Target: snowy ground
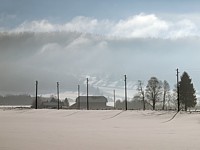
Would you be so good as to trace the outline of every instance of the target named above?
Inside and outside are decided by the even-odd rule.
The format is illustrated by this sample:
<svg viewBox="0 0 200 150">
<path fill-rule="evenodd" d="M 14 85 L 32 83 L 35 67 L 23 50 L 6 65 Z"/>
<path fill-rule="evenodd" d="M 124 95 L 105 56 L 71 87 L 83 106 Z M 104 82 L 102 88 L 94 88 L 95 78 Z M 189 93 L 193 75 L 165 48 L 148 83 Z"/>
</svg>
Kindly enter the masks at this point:
<svg viewBox="0 0 200 150">
<path fill-rule="evenodd" d="M 0 150 L 200 150 L 200 114 L 191 114 L 182 112 L 175 117 L 172 121 L 167 122 L 176 112 L 164 112 L 160 111 L 156 112 L 152 111 L 128 111 L 124 112 L 117 110 L 89 111 L 83 110 L 79 111 L 75 110 L 34 110 L 30 109 L 18 110 L 20 109 L 12 110 L 6 110 L 0 109 Z"/>
</svg>

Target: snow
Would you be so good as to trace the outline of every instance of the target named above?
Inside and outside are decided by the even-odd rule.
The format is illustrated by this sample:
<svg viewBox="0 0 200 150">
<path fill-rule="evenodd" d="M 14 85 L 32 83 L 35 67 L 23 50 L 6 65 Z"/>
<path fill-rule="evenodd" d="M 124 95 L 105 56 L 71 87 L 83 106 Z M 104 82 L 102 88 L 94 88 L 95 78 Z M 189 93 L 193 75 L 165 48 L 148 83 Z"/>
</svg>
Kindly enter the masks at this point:
<svg viewBox="0 0 200 150">
<path fill-rule="evenodd" d="M 17 108 L 31 108 L 31 105 L 0 105 L 0 109 L 4 109 L 8 108 L 12 109 Z"/>
<path fill-rule="evenodd" d="M 109 110 L 62 110 L 49 110 L 45 109 L 41 110 L 27 109 L 16 109 L 10 110 L 4 109 L 0 109 L 0 150 L 61 150 L 65 149 L 72 150 L 162 150 L 200 150 L 199 140 L 200 142 L 200 114 L 196 113 L 186 113 L 182 112 L 177 114 L 173 120 L 169 121 L 176 112 L 154 111 L 131 111 Z"/>
</svg>

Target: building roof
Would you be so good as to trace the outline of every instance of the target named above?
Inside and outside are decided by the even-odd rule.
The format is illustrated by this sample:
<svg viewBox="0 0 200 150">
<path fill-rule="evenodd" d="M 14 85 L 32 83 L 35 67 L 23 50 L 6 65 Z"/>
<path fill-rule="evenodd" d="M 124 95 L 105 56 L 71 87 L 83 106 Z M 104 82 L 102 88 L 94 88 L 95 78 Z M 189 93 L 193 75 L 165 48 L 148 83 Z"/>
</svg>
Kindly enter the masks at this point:
<svg viewBox="0 0 200 150">
<path fill-rule="evenodd" d="M 88 100 L 90 103 L 93 102 L 97 102 L 102 103 L 100 102 L 104 103 L 107 103 L 107 98 L 103 96 L 88 96 Z M 80 96 L 76 98 L 76 101 L 77 103 L 78 99 L 80 99 L 80 102 L 84 102 L 84 104 L 87 100 L 87 96 Z"/>
</svg>

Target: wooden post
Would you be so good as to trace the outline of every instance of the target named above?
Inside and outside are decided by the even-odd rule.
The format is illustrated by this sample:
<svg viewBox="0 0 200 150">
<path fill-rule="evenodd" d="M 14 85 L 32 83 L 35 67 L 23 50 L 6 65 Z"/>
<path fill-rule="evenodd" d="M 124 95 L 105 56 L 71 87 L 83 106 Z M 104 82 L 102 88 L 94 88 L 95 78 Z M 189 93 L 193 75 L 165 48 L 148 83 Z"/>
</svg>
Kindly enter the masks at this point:
<svg viewBox="0 0 200 150">
<path fill-rule="evenodd" d="M 38 95 L 37 97 L 38 91 L 38 81 L 36 81 L 36 97 L 35 104 L 35 108 L 36 110 L 38 106 L 37 102 L 38 104 Z"/>
<path fill-rule="evenodd" d="M 113 91 L 114 93 L 114 109 L 116 109 L 115 98 L 115 90 Z"/>
<path fill-rule="evenodd" d="M 125 79 L 124 82 L 125 80 L 125 110 L 127 110 L 127 86 L 126 88 L 127 84 L 126 86 L 127 79 L 126 75 L 124 75 Z"/>
<path fill-rule="evenodd" d="M 57 92 L 58 104 L 58 109 L 59 111 L 59 106 L 60 108 L 59 103 L 59 82 L 57 82 Z"/>
<path fill-rule="evenodd" d="M 77 105 L 78 105 L 77 109 L 80 109 L 80 85 L 78 85 L 78 94 Z"/>
<path fill-rule="evenodd" d="M 87 110 L 89 110 L 89 106 L 88 93 L 88 82 L 89 82 L 87 77 Z"/>
<path fill-rule="evenodd" d="M 177 95 L 178 109 L 178 113 L 180 110 L 180 100 L 179 87 L 180 87 L 179 84 L 179 74 L 178 67 L 176 71 L 177 71 Z"/>
</svg>

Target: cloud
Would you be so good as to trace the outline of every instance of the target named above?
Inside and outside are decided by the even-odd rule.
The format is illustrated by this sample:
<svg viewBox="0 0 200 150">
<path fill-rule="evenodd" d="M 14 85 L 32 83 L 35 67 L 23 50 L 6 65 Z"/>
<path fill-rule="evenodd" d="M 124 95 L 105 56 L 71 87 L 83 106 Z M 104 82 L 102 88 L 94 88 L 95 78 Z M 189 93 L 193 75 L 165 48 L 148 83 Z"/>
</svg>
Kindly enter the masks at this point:
<svg viewBox="0 0 200 150">
<path fill-rule="evenodd" d="M 106 20 L 99 20 L 94 18 L 90 18 L 81 16 L 77 17 L 66 23 L 62 24 L 54 24 L 46 20 L 32 21 L 30 22 L 26 21 L 15 28 L 6 31 L 13 32 L 58 32 L 56 31 L 63 32 L 63 31 L 67 32 L 71 31 L 72 32 L 88 33 L 114 37 L 131 38 L 151 38 L 172 39 L 181 38 L 193 36 L 200 36 L 200 30 L 198 22 L 193 21 L 191 15 L 189 18 L 185 17 L 180 17 L 176 20 L 170 19 L 169 18 L 165 19 L 157 16 L 154 14 L 142 14 L 137 15 L 133 16 L 126 19 L 122 19 L 118 21 Z M 3 30 L 4 28 L 0 29 Z"/>
<path fill-rule="evenodd" d="M 166 36 L 169 38 L 178 38 L 194 36 L 198 36 L 198 37 L 200 36 L 200 32 L 198 31 L 200 31 L 195 23 L 194 24 L 191 20 L 186 19 L 176 22 L 176 24 L 172 24 L 170 27 L 170 31 L 168 35 Z"/>
<path fill-rule="evenodd" d="M 0 87 L 0 94 L 3 90 L 8 93 L 18 92 L 33 93 L 35 80 L 40 80 L 40 93 L 49 93 L 54 92 L 54 86 L 57 81 L 62 82 L 62 91 L 76 91 L 78 82 L 84 83 L 81 81 L 85 79 L 86 75 L 99 78 L 96 80 L 101 81 L 110 76 L 109 81 L 112 82 L 120 81 L 123 77 L 124 74 L 127 74 L 129 82 L 133 82 L 139 80 L 147 80 L 152 76 L 158 76 L 159 79 L 166 80 L 173 84 L 175 83 L 175 70 L 177 67 L 184 68 L 192 66 L 198 68 L 199 54 L 199 47 L 200 38 L 183 38 L 175 40 L 169 39 L 143 38 L 114 38 L 74 32 L 69 32 L 41 32 L 35 33 L 31 32 L 15 33 L 0 33 L 0 70 L 2 70 L 0 78 L 1 82 Z M 193 74 L 192 77 L 197 80 L 199 76 L 198 74 Z"/>
<path fill-rule="evenodd" d="M 56 27 L 57 26 L 52 24 L 48 21 L 46 20 L 42 20 L 40 21 L 35 21 L 27 22 L 27 21 L 18 26 L 17 28 L 12 30 L 14 32 L 50 32 L 55 31 Z"/>
<path fill-rule="evenodd" d="M 64 24 L 61 28 L 61 30 L 72 31 L 82 32 L 85 33 L 90 32 L 94 32 L 95 30 L 95 28 L 97 28 L 99 23 L 97 19 L 93 19 L 85 17 L 80 16 L 78 17 L 77 17 L 71 20 L 71 22 Z"/>
<path fill-rule="evenodd" d="M 0 93 L 18 93 L 23 92 L 32 94 L 34 91 L 34 84 L 35 80 L 40 80 L 40 93 L 51 93 L 55 91 L 55 84 L 58 80 L 61 83 L 63 92 L 68 91 L 76 91 L 78 82 L 83 84 L 87 75 L 97 78 L 97 81 L 103 81 L 109 76 L 109 81 L 112 82 L 120 81 L 123 86 L 123 75 L 127 74 L 129 82 L 137 81 L 138 79 L 147 81 L 152 76 L 156 76 L 162 80 L 168 80 L 172 85 L 176 82 L 175 69 L 180 66 L 180 71 L 185 68 L 198 67 L 200 48 L 199 44 L 200 40 L 198 23 L 194 22 L 189 19 L 180 19 L 174 20 L 160 18 L 153 14 L 148 15 L 144 14 L 140 14 L 120 21 L 99 20 L 85 17 L 78 17 L 64 24 L 55 24 L 51 23 L 47 20 L 25 22 L 19 26 L 7 32 L 0 32 L 0 70 L 2 70 L 0 78 Z M 198 82 L 199 74 L 189 73 L 194 81 Z"/>
<path fill-rule="evenodd" d="M 112 35 L 117 36 L 121 35 L 123 37 L 141 37 L 143 38 L 150 37 L 156 38 L 162 35 L 160 33 L 168 31 L 169 27 L 169 23 L 168 23 L 165 21 L 158 18 L 154 15 L 153 14 L 149 15 L 140 14 L 140 15 L 135 16 L 128 18 L 129 19 L 119 21 L 113 28 L 111 34 Z"/>
<path fill-rule="evenodd" d="M 97 19 L 87 18 L 89 17 L 78 16 L 80 17 L 76 17 L 69 22 L 68 22 L 64 24 L 55 24 L 51 23 L 47 20 L 32 21 L 30 22 L 26 21 L 17 27 L 8 31 L 13 32 L 18 32 L 16 33 L 23 32 L 50 32 L 61 31 L 59 32 L 65 31 L 69 31 L 73 32 L 74 31 L 84 33 L 98 33 L 96 34 L 102 33 L 106 33 L 111 27 L 111 22 L 110 22 L 107 20 L 98 21 Z"/>
</svg>

